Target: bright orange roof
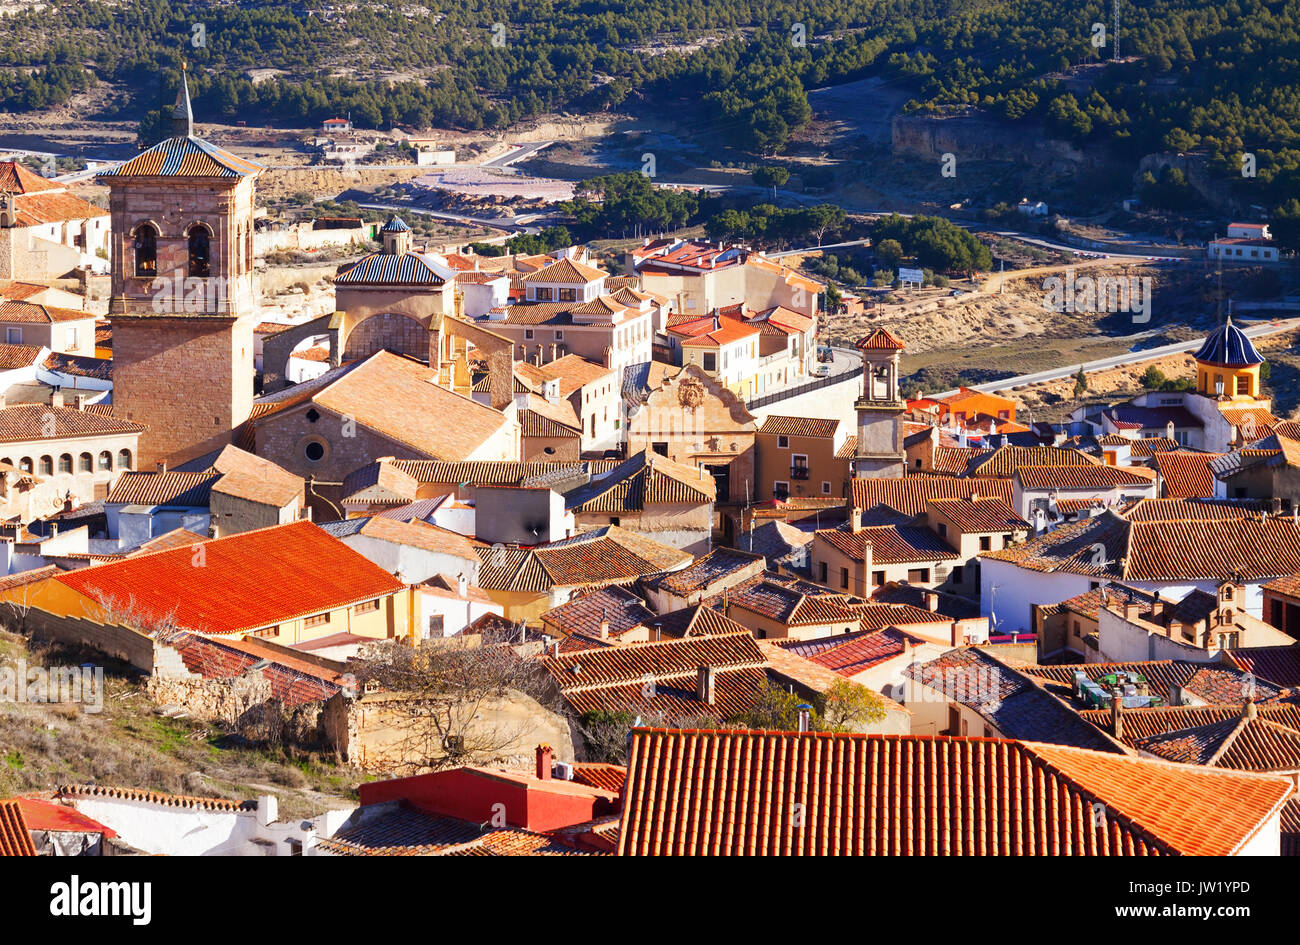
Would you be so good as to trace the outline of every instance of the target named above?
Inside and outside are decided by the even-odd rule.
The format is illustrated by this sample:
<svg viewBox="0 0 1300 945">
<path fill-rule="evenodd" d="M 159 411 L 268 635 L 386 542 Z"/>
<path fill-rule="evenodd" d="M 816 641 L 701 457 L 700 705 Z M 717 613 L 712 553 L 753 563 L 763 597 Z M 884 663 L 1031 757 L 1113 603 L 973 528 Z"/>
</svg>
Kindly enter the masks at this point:
<svg viewBox="0 0 1300 945">
<path fill-rule="evenodd" d="M 910 854 L 947 855 L 1223 855 L 1239 853 L 1294 792 L 1288 779 L 1176 764 L 1092 750 L 997 739 L 750 731 L 637 730 L 633 731 L 618 849 L 619 855 L 887 855 Z"/>
<path fill-rule="evenodd" d="M 309 521 L 301 521 L 226 537 L 190 547 L 175 548 L 60 575 L 57 580 L 76 591 L 103 604 L 114 602 L 123 607 L 130 601 L 143 616 L 157 620 L 170 614 L 179 628 L 205 634 L 242 633 L 401 591 L 406 585 Z"/>
</svg>

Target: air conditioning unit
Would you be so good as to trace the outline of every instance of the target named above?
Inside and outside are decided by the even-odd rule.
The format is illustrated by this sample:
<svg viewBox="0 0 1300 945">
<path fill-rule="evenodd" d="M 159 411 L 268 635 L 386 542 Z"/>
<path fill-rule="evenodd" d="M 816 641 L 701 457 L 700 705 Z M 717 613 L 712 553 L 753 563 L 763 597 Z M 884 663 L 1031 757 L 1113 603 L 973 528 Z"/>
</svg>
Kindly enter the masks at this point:
<svg viewBox="0 0 1300 945">
<path fill-rule="evenodd" d="M 555 762 L 553 765 L 553 775 L 557 780 L 572 781 L 574 776 L 574 767 L 571 763 L 563 762 Z"/>
</svg>

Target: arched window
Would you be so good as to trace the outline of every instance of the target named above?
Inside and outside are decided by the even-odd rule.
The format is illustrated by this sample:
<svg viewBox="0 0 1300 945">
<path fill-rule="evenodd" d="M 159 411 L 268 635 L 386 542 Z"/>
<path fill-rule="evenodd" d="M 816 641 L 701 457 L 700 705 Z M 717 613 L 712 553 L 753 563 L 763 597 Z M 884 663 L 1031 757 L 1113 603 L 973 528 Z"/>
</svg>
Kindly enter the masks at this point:
<svg viewBox="0 0 1300 945">
<path fill-rule="evenodd" d="M 87 452 L 80 453 L 78 467 L 80 472 L 89 472 L 93 471 L 93 458 L 91 454 Z"/>
<path fill-rule="evenodd" d="M 45 455 L 40 458 L 39 463 L 40 474 L 43 475 L 48 476 L 53 474 L 53 459 L 50 455 Z"/>
<path fill-rule="evenodd" d="M 31 473 L 33 470 L 33 462 L 31 457 L 24 457 L 20 458 L 19 465 L 20 470 L 27 473 Z"/>
<path fill-rule="evenodd" d="M 8 466 L 12 466 L 12 459 L 9 457 L 5 457 L 0 460 L 0 464 Z"/>
<path fill-rule="evenodd" d="M 111 471 L 113 467 L 113 460 L 111 451 L 104 451 L 99 454 L 98 468 L 102 471 Z"/>
<path fill-rule="evenodd" d="M 65 474 L 71 474 L 73 471 L 73 458 L 71 454 L 65 453 L 59 457 L 59 472 Z"/>
<path fill-rule="evenodd" d="M 122 449 L 118 452 L 117 459 L 117 464 L 119 469 L 128 469 L 131 467 L 132 457 L 129 449 Z"/>
<path fill-rule="evenodd" d="M 188 232 L 188 274 L 192 277 L 206 277 L 210 275 L 210 235 L 208 229 L 199 223 L 191 226 Z"/>
<path fill-rule="evenodd" d="M 141 224 L 134 232 L 135 276 L 154 276 L 157 272 L 157 230 L 150 224 Z"/>
</svg>

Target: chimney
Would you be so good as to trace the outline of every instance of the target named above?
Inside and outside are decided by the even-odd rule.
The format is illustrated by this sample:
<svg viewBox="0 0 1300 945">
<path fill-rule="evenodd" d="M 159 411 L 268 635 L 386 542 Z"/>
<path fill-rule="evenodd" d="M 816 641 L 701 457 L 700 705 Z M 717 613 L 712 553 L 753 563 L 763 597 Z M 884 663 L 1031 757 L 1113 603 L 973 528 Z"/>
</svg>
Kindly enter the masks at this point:
<svg viewBox="0 0 1300 945">
<path fill-rule="evenodd" d="M 936 612 L 939 600 L 937 592 L 927 589 L 924 593 L 925 608 L 931 612 Z"/>
<path fill-rule="evenodd" d="M 862 510 L 856 506 L 851 509 L 850 520 L 850 524 L 851 530 L 855 533 L 862 530 Z"/>
<path fill-rule="evenodd" d="M 167 463 L 164 461 L 160 461 L 156 463 L 156 472 L 161 473 L 167 473 Z"/>
<path fill-rule="evenodd" d="M 602 609 L 601 619 L 599 626 L 599 638 L 603 640 L 608 640 L 610 628 L 610 623 L 608 618 L 607 609 Z"/>
<path fill-rule="evenodd" d="M 558 659 L 560 654 L 560 642 L 557 640 L 550 643 L 550 654 L 553 659 Z"/>
<path fill-rule="evenodd" d="M 85 396 L 80 393 L 74 393 L 72 404 L 74 408 L 79 411 L 83 411 L 85 406 Z"/>
<path fill-rule="evenodd" d="M 962 634 L 959 621 L 953 620 L 950 625 L 950 645 L 955 648 L 962 645 Z"/>
<path fill-rule="evenodd" d="M 0 393 L 0 411 L 7 407 L 6 397 L 4 393 Z"/>
<path fill-rule="evenodd" d="M 50 397 L 50 407 L 57 409 L 64 407 L 64 397 L 61 388 L 56 387 L 52 391 Z"/>
<path fill-rule="evenodd" d="M 544 744 L 536 746 L 536 777 L 540 780 L 550 780 L 552 777 L 552 756 L 553 752 L 551 746 Z"/>
<path fill-rule="evenodd" d="M 1116 686 L 1112 691 L 1111 712 L 1111 733 L 1115 739 L 1122 740 L 1123 734 L 1123 696 L 1120 687 Z"/>
<path fill-rule="evenodd" d="M 278 801 L 274 795 L 259 795 L 256 802 L 256 811 L 258 826 L 266 827 L 278 820 Z"/>
<path fill-rule="evenodd" d="M 798 731 L 801 733 L 806 733 L 810 731 L 810 720 L 811 706 L 805 703 L 801 703 L 797 708 L 798 712 Z"/>
<path fill-rule="evenodd" d="M 457 575 L 457 588 L 458 596 L 463 599 L 467 596 L 468 581 L 466 575 L 462 572 Z"/>
<path fill-rule="evenodd" d="M 715 705 L 715 697 L 716 671 L 713 666 L 703 665 L 698 667 L 697 676 L 697 699 L 707 705 Z"/>
<path fill-rule="evenodd" d="M 63 504 L 63 512 L 71 512 L 75 507 L 71 492 L 70 491 L 65 494 L 65 498 Z"/>
</svg>

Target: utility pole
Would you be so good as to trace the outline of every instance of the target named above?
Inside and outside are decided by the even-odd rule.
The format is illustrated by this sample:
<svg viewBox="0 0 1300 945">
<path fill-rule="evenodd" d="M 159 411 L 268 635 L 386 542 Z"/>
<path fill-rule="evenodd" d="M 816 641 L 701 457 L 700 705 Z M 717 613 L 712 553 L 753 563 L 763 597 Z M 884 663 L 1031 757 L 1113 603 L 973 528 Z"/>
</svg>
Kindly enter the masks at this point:
<svg viewBox="0 0 1300 945">
<path fill-rule="evenodd" d="M 1119 31 L 1119 0 L 1113 0 L 1113 36 L 1114 40 L 1113 55 L 1113 60 L 1118 60 L 1120 55 Z"/>
</svg>

